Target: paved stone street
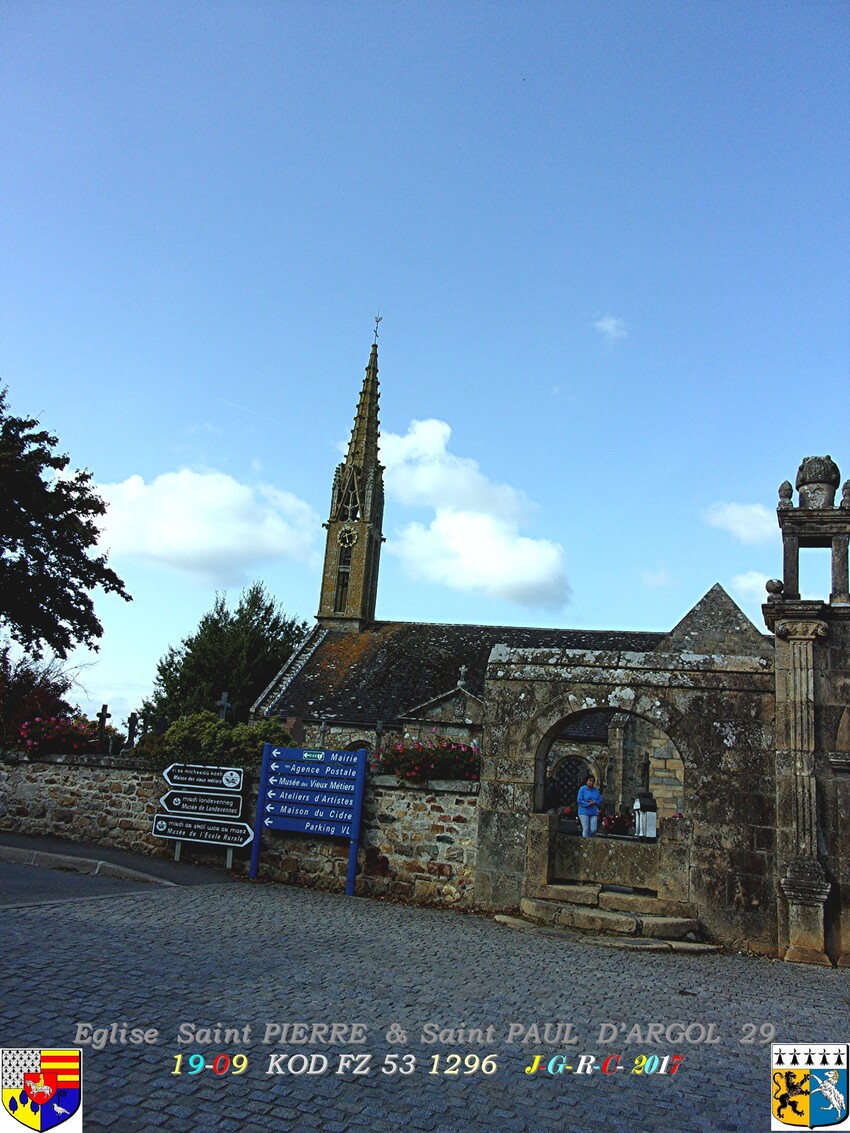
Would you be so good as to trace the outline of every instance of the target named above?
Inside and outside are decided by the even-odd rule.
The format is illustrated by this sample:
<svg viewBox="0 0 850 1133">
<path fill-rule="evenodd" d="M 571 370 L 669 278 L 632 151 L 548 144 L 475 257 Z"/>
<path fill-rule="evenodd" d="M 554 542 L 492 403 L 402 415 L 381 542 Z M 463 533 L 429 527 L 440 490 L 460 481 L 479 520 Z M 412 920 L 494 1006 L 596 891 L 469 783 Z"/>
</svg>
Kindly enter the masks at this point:
<svg viewBox="0 0 850 1133">
<path fill-rule="evenodd" d="M 640 955 L 507 928 L 490 919 L 268 885 L 229 884 L 179 888 L 153 886 L 134 894 L 0 911 L 3 948 L 1 1046 L 73 1046 L 80 1021 L 104 1028 L 113 1022 L 160 1030 L 157 1046 L 108 1045 L 99 1051 L 84 1046 L 85 1131 L 113 1130 L 124 1133 L 280 1130 L 328 1133 L 492 1131 L 566 1133 L 582 1130 L 679 1133 L 707 1130 L 747 1133 L 769 1128 L 769 1047 L 742 1043 L 747 1024 L 776 1023 L 778 1040 L 813 1043 L 849 1038 L 850 972 L 796 967 L 742 956 Z M 602 1023 L 714 1023 L 722 1041 L 714 1045 L 640 1041 L 599 1044 Z M 366 1042 L 359 1045 L 263 1045 L 265 1024 L 335 1023 L 367 1026 Z M 579 1044 L 506 1043 L 509 1026 L 572 1022 Z M 493 1044 L 425 1045 L 419 1041 L 427 1022 L 443 1027 L 493 1027 Z M 621 1054 L 624 1071 L 546 1074 L 545 1062 L 562 1053 L 574 1067 L 582 1054 Z M 252 1028 L 245 1041 L 177 1044 L 182 1023 Z M 439 1071 L 447 1070 L 452 1052 L 497 1057 L 494 1074 L 429 1074 L 437 1054 Z M 266 1074 L 274 1055 L 284 1067 L 292 1054 L 325 1055 L 330 1067 L 325 1075 Z M 189 1056 L 200 1051 L 207 1056 L 247 1054 L 245 1073 L 190 1072 Z M 638 1055 L 685 1055 L 676 1075 L 630 1073 Z M 371 1054 L 371 1075 L 335 1074 L 341 1054 Z M 417 1056 L 413 1074 L 388 1076 L 378 1069 L 388 1053 Z M 546 1056 L 538 1074 L 523 1073 L 535 1054 Z M 407 1034 L 403 1042 L 385 1038 L 393 1023 Z M 183 1074 L 172 1074 L 181 1053 Z"/>
</svg>

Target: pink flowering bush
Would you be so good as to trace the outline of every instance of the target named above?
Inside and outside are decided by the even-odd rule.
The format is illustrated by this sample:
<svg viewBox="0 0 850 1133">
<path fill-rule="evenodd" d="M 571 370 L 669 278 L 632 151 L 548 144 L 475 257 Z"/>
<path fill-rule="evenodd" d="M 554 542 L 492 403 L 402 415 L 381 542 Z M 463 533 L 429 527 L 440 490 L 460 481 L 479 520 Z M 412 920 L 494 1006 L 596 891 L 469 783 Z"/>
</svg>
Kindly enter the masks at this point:
<svg viewBox="0 0 850 1133">
<path fill-rule="evenodd" d="M 478 781 L 480 773 L 480 753 L 478 748 L 451 738 L 434 734 L 424 742 L 408 739 L 391 743 L 374 753 L 372 759 L 372 771 L 378 774 L 395 774 L 401 782 L 424 784 L 430 779 L 458 779 Z"/>
<path fill-rule="evenodd" d="M 23 722 L 20 727 L 17 747 L 30 755 L 68 753 L 89 749 L 97 738 L 97 724 L 82 717 L 38 716 Z"/>
</svg>

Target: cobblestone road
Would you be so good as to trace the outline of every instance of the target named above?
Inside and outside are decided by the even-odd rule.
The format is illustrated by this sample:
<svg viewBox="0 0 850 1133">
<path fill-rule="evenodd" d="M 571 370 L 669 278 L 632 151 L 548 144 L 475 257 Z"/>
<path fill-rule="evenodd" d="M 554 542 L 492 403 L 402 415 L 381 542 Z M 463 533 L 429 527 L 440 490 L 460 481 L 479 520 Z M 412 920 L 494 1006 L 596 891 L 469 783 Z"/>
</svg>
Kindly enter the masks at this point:
<svg viewBox="0 0 850 1133">
<path fill-rule="evenodd" d="M 748 957 L 639 955 L 515 931 L 489 919 L 272 886 L 246 884 L 179 889 L 155 887 L 138 894 L 0 912 L 3 947 L 0 1046 L 73 1046 L 77 1022 L 159 1029 L 158 1045 L 84 1047 L 86 1132 L 181 1133 L 280 1131 L 454 1133 L 459 1131 L 685 1133 L 704 1130 L 748 1133 L 769 1128 L 769 1047 L 742 1043 L 748 1024 L 775 1023 L 778 1040 L 806 1043 L 846 1041 L 850 1030 L 850 973 L 797 967 Z M 598 1042 L 600 1023 L 714 1023 L 721 1041 L 715 1044 Z M 265 1025 L 297 1023 L 361 1023 L 369 1030 L 363 1045 L 263 1045 Z M 272 1056 L 324 1054 L 334 1071 L 341 1054 L 371 1054 L 371 1074 L 267 1075 Z M 573 1066 L 582 1054 L 622 1054 L 625 1070 L 612 1075 L 524 1073 L 534 1054 L 565 1055 Z M 509 1026 L 572 1022 L 579 1044 L 506 1043 Z M 426 1045 L 419 1041 L 428 1022 L 444 1027 L 493 1027 L 493 1044 Z M 246 1041 L 180 1045 L 175 1041 L 181 1023 L 251 1028 Z M 435 1053 L 442 1071 L 450 1053 L 496 1055 L 497 1071 L 490 1076 L 429 1074 Z M 248 1068 L 242 1075 L 188 1074 L 188 1055 L 247 1054 Z M 629 1073 L 637 1055 L 685 1053 L 677 1075 Z M 413 1074 L 387 1076 L 378 1069 L 387 1053 L 416 1055 Z M 386 1041 L 392 1023 L 407 1034 L 403 1042 Z M 172 1075 L 178 1053 L 184 1055 L 181 1076 Z"/>
</svg>

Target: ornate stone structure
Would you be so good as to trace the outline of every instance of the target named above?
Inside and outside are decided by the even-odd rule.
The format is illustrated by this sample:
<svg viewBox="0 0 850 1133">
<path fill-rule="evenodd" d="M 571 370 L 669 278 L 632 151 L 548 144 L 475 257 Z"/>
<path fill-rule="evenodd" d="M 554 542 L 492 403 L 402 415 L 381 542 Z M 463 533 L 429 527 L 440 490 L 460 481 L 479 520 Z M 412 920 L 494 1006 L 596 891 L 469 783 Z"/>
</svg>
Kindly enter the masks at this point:
<svg viewBox="0 0 850 1133">
<path fill-rule="evenodd" d="M 843 726 L 850 687 L 850 598 L 848 582 L 848 539 L 850 535 L 850 510 L 833 506 L 841 475 L 829 456 L 805 458 L 798 472 L 799 507 L 787 508 L 781 499 L 777 513 L 783 540 L 784 574 L 780 588 L 769 582 L 764 617 L 776 640 L 776 756 L 774 773 L 777 806 L 776 845 L 781 892 L 778 947 L 786 959 L 850 966 L 850 855 L 846 846 L 850 829 L 850 728 Z M 799 556 L 801 549 L 830 547 L 832 587 L 828 602 L 801 599 L 799 585 Z"/>
</svg>

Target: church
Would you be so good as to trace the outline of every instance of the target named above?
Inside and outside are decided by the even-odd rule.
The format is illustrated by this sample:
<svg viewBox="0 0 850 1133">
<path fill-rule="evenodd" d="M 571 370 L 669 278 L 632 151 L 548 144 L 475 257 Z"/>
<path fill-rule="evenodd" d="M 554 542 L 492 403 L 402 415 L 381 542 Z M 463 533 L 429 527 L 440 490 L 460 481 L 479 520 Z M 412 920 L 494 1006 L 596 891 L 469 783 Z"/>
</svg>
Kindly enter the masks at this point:
<svg viewBox="0 0 850 1133">
<path fill-rule="evenodd" d="M 383 470 L 379 460 L 378 343 L 371 348 L 346 456 L 333 475 L 317 623 L 253 707 L 254 716 L 282 716 L 297 744 L 376 750 L 391 737 L 421 738 L 434 731 L 480 747 L 481 772 L 477 811 L 474 904 L 481 909 L 516 909 L 543 923 L 618 931 L 619 922 L 636 924 L 649 936 L 675 933 L 675 924 L 696 926 L 712 940 L 795 961 L 850 966 L 850 597 L 848 583 L 850 480 L 835 505 L 840 472 L 830 457 L 807 457 L 797 473 L 798 504 L 789 480 L 780 485 L 777 516 L 784 547 L 783 578 L 770 581 L 763 611 L 768 633 L 757 629 L 718 584 L 668 632 L 621 632 L 380 621 L 376 611 L 384 507 Z M 569 835 L 560 813 L 589 773 L 601 787 L 612 834 L 586 840 Z M 799 554 L 809 547 L 832 549 L 832 592 L 822 600 L 803 600 L 799 592 Z M 637 838 L 625 828 L 635 806 L 639 809 Z"/>
</svg>

